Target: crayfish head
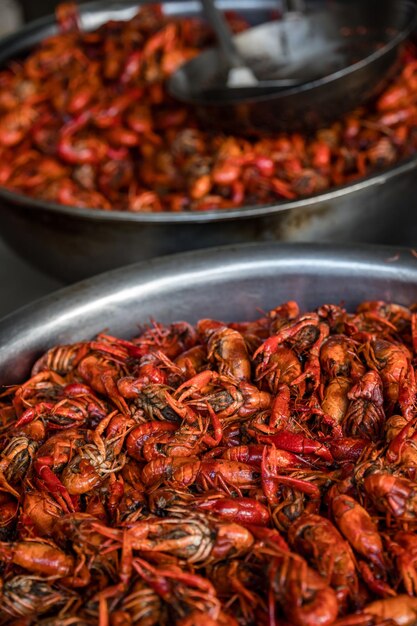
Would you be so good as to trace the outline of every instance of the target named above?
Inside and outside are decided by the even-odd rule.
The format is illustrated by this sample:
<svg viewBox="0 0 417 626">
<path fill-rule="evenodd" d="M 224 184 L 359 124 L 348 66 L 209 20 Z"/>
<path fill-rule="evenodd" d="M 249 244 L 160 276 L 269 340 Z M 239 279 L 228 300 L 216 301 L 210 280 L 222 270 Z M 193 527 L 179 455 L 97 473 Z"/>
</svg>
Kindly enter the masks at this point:
<svg viewBox="0 0 417 626">
<path fill-rule="evenodd" d="M 71 595 L 68 591 L 59 590 L 46 580 L 37 576 L 26 576 L 17 576 L 4 582 L 3 587 L 3 595 L 1 599 L 1 603 L 2 615 L 9 615 L 13 617 L 20 617 L 23 615 L 40 615 L 47 612 L 53 608 L 64 604 L 70 599 Z"/>
<path fill-rule="evenodd" d="M 250 551 L 254 543 L 254 538 L 251 532 L 243 526 L 233 523 L 224 523 L 218 525 L 216 539 L 211 553 L 211 557 L 221 560 L 226 557 L 234 557 L 246 554 Z"/>
<path fill-rule="evenodd" d="M 292 347 L 296 354 L 300 356 L 308 352 L 312 347 L 314 343 L 319 339 L 320 331 L 317 320 L 312 319 L 310 324 L 307 325 L 300 329 L 299 331 L 291 340 Z"/>
<path fill-rule="evenodd" d="M 358 359 L 356 352 L 356 345 L 354 341 L 344 335 L 332 335 L 324 341 L 320 350 L 320 363 L 325 373 L 331 378 L 338 376 L 350 377 L 355 371 L 355 377 L 365 372 L 365 369 Z"/>
<path fill-rule="evenodd" d="M 407 419 L 401 415 L 392 415 L 386 420 L 385 425 L 385 438 L 387 442 L 391 442 L 402 430 L 408 423 Z"/>
<path fill-rule="evenodd" d="M 203 319 L 198 321 L 196 328 L 198 333 L 202 338 L 205 344 L 210 338 L 215 332 L 226 328 L 225 324 L 220 321 L 209 319 Z"/>
<path fill-rule="evenodd" d="M 188 492 L 177 489 L 160 487 L 152 491 L 149 495 L 149 507 L 150 511 L 159 517 L 162 517 L 170 514 L 172 507 L 181 506 L 188 507 L 193 502 L 195 497 Z"/>
<path fill-rule="evenodd" d="M 381 450 L 374 445 L 369 444 L 365 449 L 354 469 L 354 481 L 359 487 L 363 487 L 364 480 L 369 476 L 375 473 L 383 471 L 385 467 L 384 460 L 382 456 Z"/>
<path fill-rule="evenodd" d="M 16 483 L 24 477 L 33 459 L 39 444 L 35 441 L 33 441 L 24 436 L 18 436 L 13 438 L 3 451 L 0 461 L 1 465 L 6 465 L 4 472 L 7 479 Z"/>
</svg>

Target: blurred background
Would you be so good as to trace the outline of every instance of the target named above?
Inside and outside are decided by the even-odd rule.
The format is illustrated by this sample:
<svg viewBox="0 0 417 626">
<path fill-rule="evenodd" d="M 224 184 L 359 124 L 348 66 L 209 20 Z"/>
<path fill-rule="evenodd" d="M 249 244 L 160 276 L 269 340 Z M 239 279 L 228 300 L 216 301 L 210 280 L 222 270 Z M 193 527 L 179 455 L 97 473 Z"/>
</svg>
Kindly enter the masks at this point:
<svg viewBox="0 0 417 626">
<path fill-rule="evenodd" d="M 29 21 L 41 16 L 52 13 L 54 9 L 58 2 L 54 0 L 13 0 L 21 9 L 22 14 L 25 21 Z"/>
<path fill-rule="evenodd" d="M 54 0 L 0 0 L 0 11 L 1 21 L 0 28 L 2 32 L 9 26 L 12 30 L 16 22 L 18 24 L 25 20 L 26 22 L 51 13 L 54 9 L 58 2 Z"/>
<path fill-rule="evenodd" d="M 0 282 L 6 287 L 4 296 L 0 302 L 0 317 L 29 302 L 34 299 L 46 294 L 60 286 L 60 282 L 46 276 L 22 260 L 0 240 Z M 21 2 L 17 0 L 0 0 L 0 37 L 14 31 L 25 22 L 50 13 L 58 3 L 53 0 L 25 0 Z"/>
<path fill-rule="evenodd" d="M 13 31 L 21 24 L 24 19 L 24 10 L 22 5 L 18 4 L 18 0 L 2 0 L 0 3 L 0 36 Z M 47 6 L 49 2 L 45 1 L 45 6 Z M 43 4 L 42 0 L 39 4 L 39 6 Z M 53 4 L 48 6 L 53 6 Z M 36 3 L 37 7 L 38 3 Z"/>
<path fill-rule="evenodd" d="M 22 22 L 27 22 L 42 16 L 47 15 L 52 13 L 60 0 L 0 0 L 0 34 L 4 34 L 16 29 Z M 84 0 L 78 0 L 79 4 Z"/>
<path fill-rule="evenodd" d="M 347 191 L 320 195 L 307 206 L 291 206 L 291 210 L 269 213 L 260 220 L 238 219 L 239 229 L 232 220 L 223 222 L 228 227 L 218 228 L 215 221 L 196 225 L 198 229 L 174 229 L 163 224 L 162 230 L 152 225 L 145 231 L 142 220 L 90 220 L 78 219 L 76 214 L 66 219 L 59 213 L 56 221 L 52 213 L 25 210 L 27 203 L 4 202 L 4 211 L 8 206 L 8 220 L 0 219 L 0 281 L 4 288 L 0 300 L 0 317 L 18 307 L 63 285 L 63 278 L 52 278 L 49 274 L 69 277 L 74 260 L 83 259 L 82 274 L 92 273 L 91 267 L 111 264 L 113 258 L 123 257 L 125 264 L 142 257 L 142 247 L 137 245 L 136 237 L 145 242 L 144 255 L 172 252 L 172 241 L 179 249 L 190 244 L 204 246 L 213 245 L 212 237 L 219 235 L 221 243 L 245 239 L 270 240 L 275 238 L 291 241 L 355 241 L 417 246 L 417 222 L 415 208 L 417 204 L 417 130 L 416 95 L 417 89 L 416 50 L 406 59 L 412 68 L 410 86 L 406 85 L 411 104 L 402 96 L 392 112 L 387 104 L 389 121 L 379 126 L 373 121 L 355 126 L 355 117 L 348 129 L 363 128 L 363 133 L 358 134 L 358 145 L 364 160 L 357 159 L 358 164 L 371 163 L 378 176 L 349 186 Z M 0 37 L 17 30 L 24 24 L 52 14 L 59 3 L 69 0 L 0 0 Z M 356 139 L 349 143 L 350 149 L 336 153 L 339 179 L 346 164 L 348 182 L 356 163 Z M 305 165 L 294 179 L 299 182 L 301 193 L 310 185 L 315 189 L 314 171 Z M 228 0 L 231 7 L 252 6 L 257 12 L 262 0 Z M 388 173 L 378 171 L 387 168 L 397 153 L 401 156 L 403 143 L 409 152 L 404 152 L 406 160 L 390 168 Z M 282 0 L 263 0 L 265 7 L 275 2 L 282 7 Z M 61 264 L 50 263 L 50 254 L 56 254 Z M 111 0 L 112 5 L 119 8 L 124 0 Z M 377 3 L 379 10 L 384 0 L 368 0 L 369 4 Z M 95 0 L 95 4 L 102 13 L 104 2 Z M 389 0 L 390 6 L 400 6 L 400 0 Z M 188 3 L 176 0 L 177 5 L 188 8 Z M 394 130 L 386 129 L 386 124 L 394 125 Z M 319 175 L 317 185 L 319 190 L 322 183 Z M 23 258 L 18 257 L 14 250 L 18 249 Z M 78 0 L 81 5 L 91 0 Z M 386 115 L 384 108 L 377 116 Z M 352 3 L 346 2 L 351 13 Z M 65 245 L 57 236 L 64 237 Z M 311 154 L 305 162 L 311 162 Z"/>
<path fill-rule="evenodd" d="M 52 13 L 60 0 L 0 0 L 0 35 L 6 34 L 16 29 L 24 22 L 28 22 L 35 19 Z"/>
<path fill-rule="evenodd" d="M 32 20 L 52 13 L 61 0 L 0 0 L 0 35 L 14 30 L 23 22 L 28 22 Z M 83 3 L 83 0 L 78 0 L 79 4 Z"/>
</svg>

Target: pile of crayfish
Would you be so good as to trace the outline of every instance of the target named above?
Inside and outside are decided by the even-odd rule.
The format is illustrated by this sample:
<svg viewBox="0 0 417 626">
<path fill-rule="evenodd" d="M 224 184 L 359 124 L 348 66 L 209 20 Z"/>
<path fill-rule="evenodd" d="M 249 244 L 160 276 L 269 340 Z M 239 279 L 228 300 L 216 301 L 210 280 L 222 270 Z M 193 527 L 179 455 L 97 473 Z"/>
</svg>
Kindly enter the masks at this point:
<svg viewBox="0 0 417 626">
<path fill-rule="evenodd" d="M 183 63 L 214 42 L 207 24 L 195 18 L 166 17 L 159 5 L 145 5 L 130 21 L 110 21 L 93 32 L 82 31 L 75 3 L 66 3 L 57 9 L 58 34 L 46 38 L 24 59 L 15 60 L 0 72 L 0 186 L 44 200 L 72 206 L 137 212 L 184 211 L 202 211 L 276 202 L 314 194 L 384 169 L 417 152 L 417 50 L 408 42 L 402 53 L 403 69 L 377 100 L 310 136 L 297 133 L 246 137 L 210 131 L 198 119 L 192 109 L 171 99 L 165 90 L 166 79 Z M 233 31 L 239 32 L 248 26 L 237 14 L 228 14 Z"/>
<path fill-rule="evenodd" d="M 130 341 L 102 333 L 93 340 L 54 347 L 38 359 L 27 382 L 6 388 L 1 395 L 0 468 L 0 625 L 197 626 L 413 626 L 417 620 L 417 394 L 415 375 L 417 351 L 417 309 L 380 301 L 363 302 L 353 314 L 332 303 L 303 314 L 291 300 L 252 322 L 228 323 L 211 319 L 162 325 L 153 321 Z"/>
</svg>

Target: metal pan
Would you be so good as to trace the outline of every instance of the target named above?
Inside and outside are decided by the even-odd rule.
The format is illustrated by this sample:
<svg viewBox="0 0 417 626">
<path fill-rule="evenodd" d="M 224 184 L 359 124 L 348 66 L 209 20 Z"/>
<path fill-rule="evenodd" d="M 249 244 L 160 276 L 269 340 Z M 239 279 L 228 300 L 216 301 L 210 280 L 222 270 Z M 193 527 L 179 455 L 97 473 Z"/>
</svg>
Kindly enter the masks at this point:
<svg viewBox="0 0 417 626">
<path fill-rule="evenodd" d="M 327 302 L 342 303 L 350 309 L 365 299 L 385 299 L 408 305 L 417 300 L 417 260 L 412 251 L 404 248 L 361 246 L 320 246 L 312 244 L 279 244 L 231 246 L 153 260 L 114 271 L 67 288 L 28 306 L 0 321 L 0 385 L 20 382 L 29 374 L 31 366 L 41 353 L 53 345 L 87 339 L 106 328 L 112 334 L 128 337 L 137 333 L 137 324 L 148 322 L 151 317 L 164 323 L 180 320 L 195 322 L 202 317 L 212 317 L 226 321 L 256 319 L 260 310 L 267 310 L 288 299 L 295 299 L 307 310 Z"/>
<path fill-rule="evenodd" d="M 125 264 L 166 254 L 218 245 L 236 244 L 248 241 L 308 241 L 359 242 L 417 246 L 417 221 L 415 217 L 415 206 L 417 202 L 417 156 L 411 161 L 354 184 L 306 199 L 272 205 L 206 213 L 182 214 L 133 214 L 118 212 L 109 213 L 47 204 L 0 190 L 1 234 L 8 244 L 21 256 L 47 273 L 67 282 L 81 279 Z"/>
<path fill-rule="evenodd" d="M 72 281 L 132 262 L 165 254 L 217 245 L 232 244 L 253 240 L 313 241 L 317 240 L 370 242 L 414 245 L 417 241 L 417 225 L 412 208 L 417 201 L 417 156 L 386 171 L 341 188 L 301 200 L 211 212 L 143 214 L 108 212 L 68 207 L 32 199 L 0 188 L 1 235 L 21 256 L 44 271 L 66 281 Z M 38 20 L 0 43 L 0 65 L 23 53 L 45 37 L 55 32 L 54 19 L 50 17 Z M 80 5 L 84 26 L 92 29 L 109 19 L 129 19 L 137 8 L 137 2 L 109 2 Z M 219 6 L 241 11 L 254 23 L 267 20 L 271 10 L 276 9 L 276 0 L 224 0 Z M 174 15 L 197 14 L 201 11 L 200 2 L 175 1 L 164 4 L 166 12 Z"/>
<path fill-rule="evenodd" d="M 310 130 L 332 122 L 378 94 L 395 71 L 400 44 L 410 35 L 416 23 L 416 3 L 412 0 L 348 0 L 334 0 L 330 3 L 323 0 L 304 0 L 305 11 L 300 17 L 288 21 L 276 20 L 246 31 L 232 38 L 240 57 L 264 82 L 238 88 L 227 88 L 228 67 L 223 50 L 218 47 L 207 50 L 182 66 L 171 76 L 168 85 L 173 96 L 185 102 L 195 104 L 199 114 L 206 125 L 223 127 L 225 131 L 250 132 L 257 130 L 291 131 Z M 298 79 L 300 84 L 287 88 L 274 87 L 274 79 Z M 289 52 L 285 55 L 281 42 L 284 32 Z"/>
</svg>

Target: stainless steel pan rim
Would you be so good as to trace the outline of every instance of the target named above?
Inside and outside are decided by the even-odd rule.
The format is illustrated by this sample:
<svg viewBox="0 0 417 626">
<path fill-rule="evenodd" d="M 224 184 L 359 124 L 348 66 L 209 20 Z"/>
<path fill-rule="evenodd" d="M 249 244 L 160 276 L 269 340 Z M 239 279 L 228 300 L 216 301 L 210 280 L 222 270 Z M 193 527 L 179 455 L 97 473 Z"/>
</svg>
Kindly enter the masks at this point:
<svg viewBox="0 0 417 626">
<path fill-rule="evenodd" d="M 75 214 L 79 218 L 87 220 L 109 222 L 121 222 L 190 224 L 197 223 L 218 222 L 279 214 L 295 209 L 307 209 L 311 206 L 316 206 L 318 202 L 323 203 L 347 196 L 357 191 L 384 185 L 393 178 L 412 171 L 417 168 L 417 155 L 401 162 L 396 166 L 342 186 L 334 187 L 325 192 L 312 195 L 289 201 L 279 201 L 265 205 L 250 205 L 229 209 L 221 209 L 210 211 L 195 211 L 175 213 L 168 212 L 154 213 L 138 213 L 127 211 L 95 209 L 89 209 L 43 201 L 28 195 L 13 192 L 5 188 L 0 187 L 0 197 L 11 203 L 25 207 L 25 210 L 32 211 L 39 209 L 53 213 L 59 213 L 70 216 Z"/>
<path fill-rule="evenodd" d="M 356 191 L 385 184 L 390 179 L 413 170 L 417 167 L 417 154 L 398 163 L 394 166 L 381 172 L 376 172 L 342 186 L 334 187 L 324 192 L 289 201 L 285 200 L 261 205 L 247 205 L 241 207 L 208 211 L 192 211 L 180 213 L 163 212 L 159 213 L 137 213 L 115 210 L 89 209 L 43 201 L 31 196 L 11 191 L 0 186 L 0 198 L 10 203 L 24 207 L 29 211 L 40 209 L 56 214 L 73 215 L 82 220 L 108 222 L 133 222 L 155 224 L 185 224 L 219 222 L 280 214 L 295 209 L 306 209 L 320 202 L 324 203 L 350 194 Z M 86 29 L 95 28 L 112 16 L 127 19 L 133 15 L 140 4 L 155 4 L 154 0 L 128 1 L 110 0 L 106 2 L 95 1 L 80 5 L 81 16 L 85 16 L 83 22 Z M 37 42 L 40 30 L 45 35 L 53 34 L 56 30 L 53 17 L 49 16 L 32 22 L 13 34 L 0 40 L 0 64 L 12 57 L 14 48 L 21 52 L 21 38 L 27 40 L 29 49 Z M 172 15 L 198 12 L 201 3 L 192 0 L 183 0 L 164 7 L 167 13 Z M 238 7 L 243 10 L 254 9 L 254 0 L 241 0 Z M 219 1 L 220 7 L 232 9 L 237 7 L 232 0 Z M 262 0 L 262 8 L 276 8 L 276 0 Z M 97 21 L 90 14 L 105 11 L 106 17 Z M 394 45 L 395 38 L 386 45 Z M 384 48 L 373 53 L 379 55 Z"/>
<path fill-rule="evenodd" d="M 367 299 L 395 300 L 401 304 L 410 304 L 417 299 L 417 260 L 414 250 L 387 246 L 314 244 L 290 244 L 268 243 L 226 246 L 153 259 L 108 272 L 61 290 L 19 310 L 0 321 L 0 384 L 11 384 L 27 376 L 34 361 L 40 354 L 53 345 L 85 340 L 104 330 L 123 336 L 133 336 L 139 323 L 146 323 L 153 317 L 164 323 L 182 319 L 194 322 L 201 317 L 213 316 L 222 319 L 255 319 L 262 308 L 276 306 L 283 298 L 300 300 L 303 307 L 314 307 L 325 302 L 344 303 L 350 308 Z"/>
</svg>

